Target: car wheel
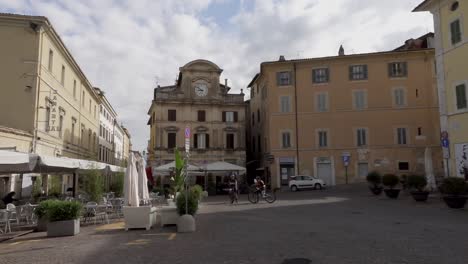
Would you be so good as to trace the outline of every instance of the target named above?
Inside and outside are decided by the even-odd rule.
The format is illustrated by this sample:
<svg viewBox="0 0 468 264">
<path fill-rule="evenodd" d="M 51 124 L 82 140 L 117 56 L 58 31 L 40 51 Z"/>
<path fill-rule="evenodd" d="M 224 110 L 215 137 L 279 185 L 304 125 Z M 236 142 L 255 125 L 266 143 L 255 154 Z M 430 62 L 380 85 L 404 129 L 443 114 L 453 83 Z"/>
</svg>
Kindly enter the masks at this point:
<svg viewBox="0 0 468 264">
<path fill-rule="evenodd" d="M 291 187 L 291 191 L 295 192 L 299 190 L 298 189 L 296 185 L 292 185 Z"/>
<path fill-rule="evenodd" d="M 321 190 L 322 189 L 322 185 L 318 183 L 317 182 L 314 186 L 314 190 L 315 189 Z"/>
</svg>

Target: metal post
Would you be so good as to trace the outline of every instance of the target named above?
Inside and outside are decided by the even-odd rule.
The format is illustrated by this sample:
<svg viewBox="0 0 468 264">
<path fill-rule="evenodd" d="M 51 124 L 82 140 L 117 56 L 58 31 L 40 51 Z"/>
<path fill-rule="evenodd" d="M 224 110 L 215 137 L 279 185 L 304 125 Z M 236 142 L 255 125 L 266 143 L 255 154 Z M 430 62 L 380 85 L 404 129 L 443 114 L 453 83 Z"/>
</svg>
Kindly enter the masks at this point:
<svg viewBox="0 0 468 264">
<path fill-rule="evenodd" d="M 184 165 L 185 175 L 185 200 L 186 198 L 185 205 L 185 214 L 188 214 L 188 178 L 189 180 L 188 175 L 188 153 L 186 156 L 186 160 Z"/>
<path fill-rule="evenodd" d="M 348 166 L 345 166 L 345 174 L 346 184 L 348 184 L 348 174 L 347 170 Z"/>
</svg>

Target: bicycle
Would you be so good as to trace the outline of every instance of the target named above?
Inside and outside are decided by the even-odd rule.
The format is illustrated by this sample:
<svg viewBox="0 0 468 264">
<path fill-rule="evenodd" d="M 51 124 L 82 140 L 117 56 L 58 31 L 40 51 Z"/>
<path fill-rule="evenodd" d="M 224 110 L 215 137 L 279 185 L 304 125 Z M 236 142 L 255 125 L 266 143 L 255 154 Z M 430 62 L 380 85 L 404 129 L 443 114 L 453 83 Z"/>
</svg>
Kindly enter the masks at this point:
<svg viewBox="0 0 468 264">
<path fill-rule="evenodd" d="M 262 191 L 257 188 L 254 186 L 250 188 L 248 195 L 248 199 L 251 203 L 255 204 L 259 202 L 260 198 L 263 198 L 266 202 L 271 203 L 275 202 L 276 200 L 276 193 L 277 189 L 272 190 L 274 191 L 268 190 L 270 189 L 265 190 L 265 196 L 262 195 Z"/>
</svg>

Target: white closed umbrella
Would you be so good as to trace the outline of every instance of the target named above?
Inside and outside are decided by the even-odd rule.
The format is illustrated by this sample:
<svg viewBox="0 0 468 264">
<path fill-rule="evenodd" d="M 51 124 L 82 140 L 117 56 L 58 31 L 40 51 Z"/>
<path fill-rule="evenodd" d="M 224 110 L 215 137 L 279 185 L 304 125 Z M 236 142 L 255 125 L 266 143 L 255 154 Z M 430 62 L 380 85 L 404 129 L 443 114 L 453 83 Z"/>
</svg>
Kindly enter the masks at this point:
<svg viewBox="0 0 468 264">
<path fill-rule="evenodd" d="M 432 152 L 431 148 L 427 147 L 426 146 L 425 153 L 425 173 L 427 182 L 429 187 L 433 190 L 436 188 L 435 178 L 434 173 L 432 159 Z"/>
<path fill-rule="evenodd" d="M 130 153 L 129 162 L 126 171 L 124 181 L 124 201 L 125 205 L 139 207 L 138 186 L 138 175 L 135 155 L 132 153 Z"/>
<path fill-rule="evenodd" d="M 138 184 L 139 198 L 145 200 L 145 201 L 149 200 L 149 195 L 147 183 L 147 176 L 145 168 L 145 163 L 144 158 L 140 157 L 137 159 L 137 163 L 138 169 L 137 167 L 138 175 Z"/>
</svg>

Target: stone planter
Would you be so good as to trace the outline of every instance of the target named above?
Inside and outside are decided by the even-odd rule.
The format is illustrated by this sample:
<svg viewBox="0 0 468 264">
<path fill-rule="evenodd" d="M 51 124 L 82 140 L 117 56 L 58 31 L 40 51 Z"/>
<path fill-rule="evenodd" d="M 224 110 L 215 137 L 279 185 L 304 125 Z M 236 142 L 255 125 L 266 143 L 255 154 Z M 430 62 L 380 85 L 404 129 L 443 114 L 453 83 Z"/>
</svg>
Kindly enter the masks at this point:
<svg viewBox="0 0 468 264">
<path fill-rule="evenodd" d="M 79 219 L 75 219 L 73 220 L 58 221 L 52 222 L 48 222 L 47 227 L 47 236 L 50 237 L 69 236 L 73 236 L 79 233 L 80 231 L 80 223 Z"/>
<path fill-rule="evenodd" d="M 156 224 L 156 214 L 157 210 L 155 207 L 147 206 L 134 207 L 128 206 L 123 206 L 123 210 L 125 226 L 125 230 L 127 231 L 132 228 L 144 228 L 148 230 L 154 225 Z"/>
<path fill-rule="evenodd" d="M 159 211 L 160 211 L 160 221 L 161 226 L 168 225 L 176 225 L 179 217 L 177 210 L 178 209 L 174 206 L 162 206 Z"/>
<path fill-rule="evenodd" d="M 400 191 L 400 189 L 385 189 L 384 191 L 387 197 L 393 199 L 397 199 L 399 195 Z"/>
<path fill-rule="evenodd" d="M 36 230 L 34 231 L 39 232 L 43 232 L 47 231 L 47 227 L 48 221 L 46 217 L 42 217 L 40 218 L 39 218 L 37 223 Z"/>
<path fill-rule="evenodd" d="M 188 214 L 186 214 L 181 216 L 180 216 L 177 221 L 177 232 L 182 233 L 184 233 L 195 232 L 196 228 L 195 220 L 193 216 Z"/>
<path fill-rule="evenodd" d="M 465 196 L 456 196 L 448 195 L 443 197 L 444 202 L 446 203 L 448 207 L 455 209 L 460 209 L 464 208 L 467 200 L 467 197 Z"/>
<path fill-rule="evenodd" d="M 424 191 L 412 191 L 411 194 L 414 200 L 420 202 L 427 201 L 429 193 L 430 192 Z"/>
</svg>

